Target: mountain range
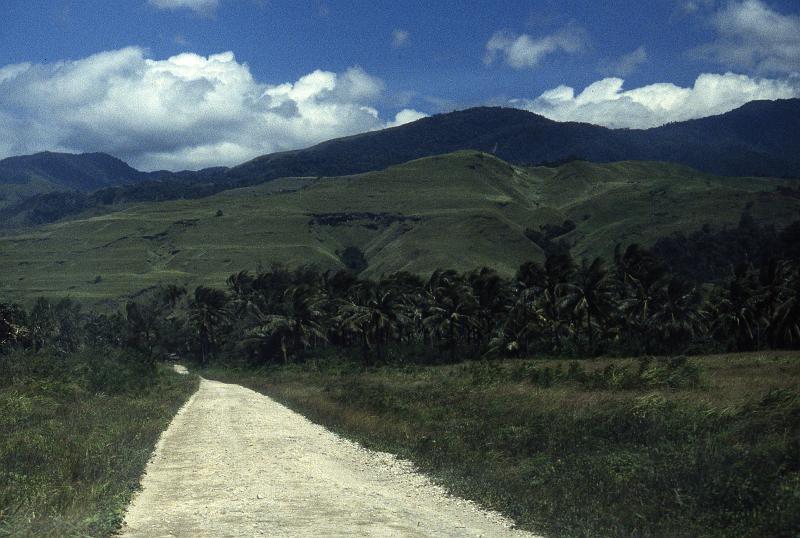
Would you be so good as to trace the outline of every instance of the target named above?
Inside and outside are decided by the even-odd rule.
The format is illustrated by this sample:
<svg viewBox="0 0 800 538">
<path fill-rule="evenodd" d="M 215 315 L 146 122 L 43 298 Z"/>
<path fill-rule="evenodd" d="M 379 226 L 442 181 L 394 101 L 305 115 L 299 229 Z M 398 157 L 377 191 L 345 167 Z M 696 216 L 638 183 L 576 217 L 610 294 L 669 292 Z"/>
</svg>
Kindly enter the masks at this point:
<svg viewBox="0 0 800 538">
<path fill-rule="evenodd" d="M 731 176 L 800 177 L 800 99 L 772 101 L 754 101 L 725 114 L 643 130 L 607 128 L 584 123 L 558 122 L 519 109 L 482 107 L 433 116 L 398 127 L 328 141 L 303 150 L 271 154 L 251 160 L 228 171 L 228 177 L 266 179 L 289 176 L 325 176 L 350 174 L 376 170 L 418 158 L 466 149 L 473 149 L 490 153 L 510 163 L 520 165 L 537 165 L 577 160 L 608 162 L 627 160 L 658 160 L 686 165 L 705 172 Z"/>
<path fill-rule="evenodd" d="M 229 169 L 222 167 L 192 172 L 141 172 L 112 156 L 100 153 L 72 154 L 45 152 L 33 155 L 7 158 L 0 161 L 0 187 L 16 186 L 29 185 L 27 193 L 73 190 L 88 192 L 104 188 L 156 180 L 175 180 L 218 183 L 226 187 L 239 186 L 282 177 L 337 176 L 377 170 L 418 158 L 468 149 L 488 152 L 514 165 L 556 164 L 572 160 L 607 162 L 630 160 L 663 161 L 686 165 L 704 172 L 732 176 L 800 177 L 800 98 L 774 101 L 754 101 L 728 113 L 646 129 L 612 129 L 584 123 L 559 122 L 519 109 L 482 107 L 440 114 L 397 127 L 327 141 L 305 149 L 265 155 Z"/>
</svg>

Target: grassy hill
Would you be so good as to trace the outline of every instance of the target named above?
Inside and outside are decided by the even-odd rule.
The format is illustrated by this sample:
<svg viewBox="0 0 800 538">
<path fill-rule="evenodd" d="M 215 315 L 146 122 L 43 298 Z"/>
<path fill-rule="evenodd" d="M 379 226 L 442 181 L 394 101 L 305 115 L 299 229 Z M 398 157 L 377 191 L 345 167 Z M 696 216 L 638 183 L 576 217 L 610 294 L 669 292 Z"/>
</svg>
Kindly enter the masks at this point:
<svg viewBox="0 0 800 538">
<path fill-rule="evenodd" d="M 746 207 L 757 220 L 782 224 L 800 217 L 800 199 L 778 192 L 775 186 L 798 183 L 781 180 L 713 177 L 678 165 L 650 162 L 626 162 L 607 164 L 575 162 L 556 167 L 518 168 L 485 153 L 465 151 L 408 162 L 382 171 L 337 178 L 284 179 L 249 188 L 230 190 L 202 199 L 139 204 L 120 211 L 61 222 L 0 237 L 0 293 L 15 300 L 29 300 L 37 295 L 70 296 L 90 302 L 104 302 L 165 281 L 189 284 L 220 284 L 232 273 L 278 262 L 290 265 L 313 264 L 332 269 L 344 267 L 338 254 L 351 245 L 362 249 L 369 264 L 363 275 L 375 277 L 399 269 L 425 274 L 439 267 L 467 270 L 489 265 L 510 276 L 523 261 L 543 259 L 543 251 L 525 236 L 525 230 L 572 220 L 577 227 L 560 238 L 571 242 L 576 256 L 611 255 L 615 243 L 650 242 L 675 230 L 693 231 L 705 223 L 734 225 Z"/>
</svg>

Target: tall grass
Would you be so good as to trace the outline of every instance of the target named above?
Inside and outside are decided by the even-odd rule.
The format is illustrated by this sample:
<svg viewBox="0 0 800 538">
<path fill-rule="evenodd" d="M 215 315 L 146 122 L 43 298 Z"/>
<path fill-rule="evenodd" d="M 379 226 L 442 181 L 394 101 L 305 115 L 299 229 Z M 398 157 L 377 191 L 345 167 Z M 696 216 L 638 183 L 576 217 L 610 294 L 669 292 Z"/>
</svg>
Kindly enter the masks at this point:
<svg viewBox="0 0 800 538">
<path fill-rule="evenodd" d="M 157 439 L 181 405 L 196 388 L 198 380 L 193 376 L 179 376 L 132 354 L 87 352 L 65 357 L 22 354 L 0 357 L 0 518 L 0 536 L 108 536 L 119 526 L 124 509 L 135 489 Z"/>
<path fill-rule="evenodd" d="M 522 527 L 554 536 L 795 536 L 800 524 L 800 361 L 796 355 L 775 353 L 671 360 L 602 360 L 577 363 L 542 361 L 475 362 L 449 366 L 360 369 L 344 363 L 322 363 L 314 372 L 293 367 L 258 371 L 220 370 L 206 374 L 241 383 L 270 395 L 319 422 L 370 447 L 394 452 L 410 459 L 456 493 L 512 516 Z"/>
</svg>

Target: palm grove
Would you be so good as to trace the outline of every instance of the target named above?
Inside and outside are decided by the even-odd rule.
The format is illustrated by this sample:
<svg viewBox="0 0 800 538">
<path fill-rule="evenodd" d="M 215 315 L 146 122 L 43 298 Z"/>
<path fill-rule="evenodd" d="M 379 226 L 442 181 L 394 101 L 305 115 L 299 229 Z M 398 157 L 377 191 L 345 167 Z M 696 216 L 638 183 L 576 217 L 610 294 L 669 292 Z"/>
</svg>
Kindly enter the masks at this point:
<svg viewBox="0 0 800 538">
<path fill-rule="evenodd" d="M 601 259 L 574 261 L 567 248 L 548 248 L 544 263 L 525 262 L 510 280 L 487 268 L 465 273 L 438 269 L 427 279 L 401 271 L 375 281 L 362 279 L 348 270 L 322 272 L 311 266 L 291 270 L 280 266 L 230 275 L 226 288 L 164 286 L 145 292 L 140 300 L 128 302 L 123 312 L 108 314 L 83 312 L 79 303 L 67 298 L 55 303 L 40 297 L 28 311 L 18 305 L 0 303 L 0 350 L 45 348 L 67 353 L 84 346 L 131 348 L 152 360 L 173 354 L 199 360 L 203 365 L 215 360 L 255 364 L 298 362 L 338 353 L 366 363 L 410 361 L 430 363 L 480 357 L 548 355 L 569 356 L 672 354 L 798 347 L 800 343 L 800 265 L 791 248 L 800 226 L 796 224 L 781 232 L 757 226 L 745 217 L 737 229 L 668 238 L 647 249 L 634 245 L 616 253 L 611 264 Z M 719 276 L 711 282 L 696 279 L 697 269 L 670 262 L 676 249 L 684 252 L 694 265 Z"/>
</svg>

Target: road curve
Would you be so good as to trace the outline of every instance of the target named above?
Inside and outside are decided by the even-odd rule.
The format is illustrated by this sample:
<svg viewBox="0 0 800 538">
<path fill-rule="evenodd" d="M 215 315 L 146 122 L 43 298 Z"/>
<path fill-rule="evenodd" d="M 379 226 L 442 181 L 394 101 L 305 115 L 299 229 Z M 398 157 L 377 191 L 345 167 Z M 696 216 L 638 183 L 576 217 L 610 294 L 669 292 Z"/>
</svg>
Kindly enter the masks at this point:
<svg viewBox="0 0 800 538">
<path fill-rule="evenodd" d="M 129 505 L 121 533 L 124 537 L 286 536 L 534 536 L 511 528 L 510 523 L 498 514 L 478 509 L 473 503 L 445 495 L 445 491 L 414 470 L 411 465 L 385 453 L 369 451 L 330 432 L 267 397 L 237 385 L 202 380 L 199 388 L 162 435 L 142 481 L 142 489 Z"/>
</svg>

